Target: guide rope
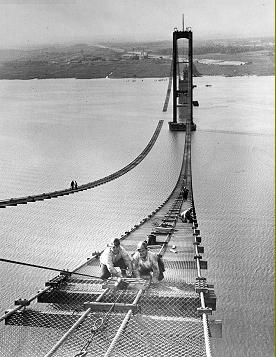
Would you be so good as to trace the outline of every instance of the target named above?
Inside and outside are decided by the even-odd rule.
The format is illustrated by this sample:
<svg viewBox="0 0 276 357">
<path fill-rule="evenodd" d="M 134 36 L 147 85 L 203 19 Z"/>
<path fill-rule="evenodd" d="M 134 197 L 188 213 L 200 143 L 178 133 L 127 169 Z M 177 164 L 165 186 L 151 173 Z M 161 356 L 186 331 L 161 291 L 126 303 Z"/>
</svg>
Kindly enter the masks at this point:
<svg viewBox="0 0 276 357">
<path fill-rule="evenodd" d="M 110 308 L 103 317 L 97 318 L 94 322 L 93 326 L 91 328 L 91 336 L 89 340 L 87 340 L 83 347 L 82 347 L 80 352 L 73 356 L 76 357 L 83 357 L 87 355 L 89 347 L 97 333 L 103 330 L 104 326 L 104 325 L 108 319 L 108 317 L 114 308 L 116 303 L 120 297 L 121 294 L 119 294 L 116 299 L 114 303 L 112 304 Z"/>
<path fill-rule="evenodd" d="M 100 279 L 100 277 L 87 274 L 72 272 L 71 272 L 67 270 L 48 267 L 39 265 L 22 262 L 0 258 L 0 261 L 8 263 L 16 264 L 21 265 L 38 268 L 47 270 L 56 271 L 63 273 L 65 275 L 69 275 L 73 274 L 77 275 L 84 276 L 92 278 Z"/>
</svg>

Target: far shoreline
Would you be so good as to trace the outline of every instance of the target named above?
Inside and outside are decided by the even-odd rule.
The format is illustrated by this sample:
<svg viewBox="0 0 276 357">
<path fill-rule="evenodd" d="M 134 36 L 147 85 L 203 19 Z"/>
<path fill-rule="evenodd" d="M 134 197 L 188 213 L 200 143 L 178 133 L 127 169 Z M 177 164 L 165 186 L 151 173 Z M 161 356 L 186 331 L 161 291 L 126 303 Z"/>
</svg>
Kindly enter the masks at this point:
<svg viewBox="0 0 276 357">
<path fill-rule="evenodd" d="M 40 77 L 18 78 L 0 78 L 1 81 L 29 81 L 34 80 L 32 81 L 39 80 L 120 80 L 137 81 L 153 79 L 158 80 L 166 80 L 166 81 L 170 78 L 167 76 L 165 77 L 107 77 L 92 77 L 94 78 L 89 77 L 85 78 L 86 77 Z M 257 74 L 235 75 L 222 75 L 224 74 L 212 75 L 208 74 L 199 76 L 194 76 L 194 78 L 212 78 L 216 77 L 229 78 L 239 78 L 246 77 L 244 78 L 253 77 L 274 77 L 274 74 L 266 73 L 268 74 Z"/>
</svg>

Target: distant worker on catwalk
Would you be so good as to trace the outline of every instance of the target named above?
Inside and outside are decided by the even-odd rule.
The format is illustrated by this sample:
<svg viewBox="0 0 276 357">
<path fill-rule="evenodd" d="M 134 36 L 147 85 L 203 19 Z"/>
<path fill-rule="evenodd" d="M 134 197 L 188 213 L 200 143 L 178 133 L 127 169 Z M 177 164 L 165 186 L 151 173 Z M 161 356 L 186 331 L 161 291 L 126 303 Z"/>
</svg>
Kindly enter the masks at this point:
<svg viewBox="0 0 276 357">
<path fill-rule="evenodd" d="M 131 259 L 125 248 L 121 246 L 119 238 L 114 238 L 103 252 L 100 257 L 101 273 L 101 279 L 106 279 L 111 276 L 118 277 L 127 276 L 125 275 L 132 276 L 132 268 Z M 119 266 L 121 272 L 114 268 Z"/>
<path fill-rule="evenodd" d="M 188 223 L 193 223 L 192 213 L 193 209 L 191 208 L 189 209 L 188 209 L 184 211 L 180 214 L 180 217 L 183 223 L 185 223 L 190 222 Z"/>
<path fill-rule="evenodd" d="M 189 191 L 189 189 L 185 186 L 184 185 L 183 192 L 183 199 L 186 200 L 187 200 L 188 195 Z"/>
<path fill-rule="evenodd" d="M 159 268 L 158 262 L 158 258 L 156 254 L 148 250 L 147 244 L 144 240 L 143 242 L 139 242 L 137 246 L 137 250 L 133 256 L 132 258 L 133 272 L 135 277 L 140 278 L 148 279 L 152 279 L 153 284 L 154 283 L 158 282 L 160 273 Z"/>
</svg>

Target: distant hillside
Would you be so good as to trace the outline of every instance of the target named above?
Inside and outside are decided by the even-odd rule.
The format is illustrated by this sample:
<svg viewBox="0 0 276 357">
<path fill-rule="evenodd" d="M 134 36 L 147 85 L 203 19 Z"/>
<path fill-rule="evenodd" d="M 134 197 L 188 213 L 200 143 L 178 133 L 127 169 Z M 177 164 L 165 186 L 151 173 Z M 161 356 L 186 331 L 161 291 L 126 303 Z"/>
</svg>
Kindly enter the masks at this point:
<svg viewBox="0 0 276 357">
<path fill-rule="evenodd" d="M 264 38 L 236 39 L 205 40 L 193 40 L 193 53 L 196 54 L 221 53 L 234 53 L 254 51 L 265 50 L 274 50 L 274 37 L 268 37 Z M 106 42 L 101 45 L 103 45 L 110 48 L 115 47 L 124 49 L 126 51 L 131 51 L 132 49 L 139 50 L 143 50 L 162 55 L 171 55 L 172 51 L 172 41 L 165 40 L 167 41 L 145 42 L 137 42 L 133 43 L 127 42 Z"/>
<path fill-rule="evenodd" d="M 78 44 L 67 46 L 60 45 L 28 49 L 14 49 L 0 50 L 0 79 L 62 78 L 101 78 L 109 76 L 109 78 L 134 77 L 142 78 L 147 77 L 168 77 L 170 72 L 172 47 L 171 41 L 155 41 L 157 42 L 118 43 L 112 42 L 97 44 Z M 235 76 L 248 75 L 274 75 L 274 40 L 270 38 L 261 39 L 235 40 L 195 41 L 193 50 L 194 54 L 195 74 Z M 181 56 L 187 56 L 187 50 L 181 49 Z"/>
</svg>

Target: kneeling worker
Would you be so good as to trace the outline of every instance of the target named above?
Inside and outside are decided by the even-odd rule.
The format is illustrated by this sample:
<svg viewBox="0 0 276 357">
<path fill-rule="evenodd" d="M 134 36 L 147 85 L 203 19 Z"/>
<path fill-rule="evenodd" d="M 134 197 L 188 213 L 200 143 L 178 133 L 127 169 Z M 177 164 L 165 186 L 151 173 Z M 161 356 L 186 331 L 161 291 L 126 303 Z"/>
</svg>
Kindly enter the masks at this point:
<svg viewBox="0 0 276 357">
<path fill-rule="evenodd" d="M 111 241 L 111 242 L 103 252 L 100 257 L 101 271 L 101 279 L 106 279 L 112 276 L 117 277 L 126 276 L 126 270 L 128 267 L 128 275 L 131 276 L 132 274 L 132 266 L 130 257 L 124 247 L 120 246 L 120 241 L 117 237 Z M 119 272 L 114 267 L 118 267 L 122 270 Z"/>
<path fill-rule="evenodd" d="M 132 260 L 134 277 L 148 279 L 152 277 L 152 282 L 154 283 L 158 282 L 158 278 L 160 273 L 159 270 L 158 262 L 158 258 L 156 254 L 149 251 L 147 247 L 147 244 L 144 240 L 143 242 L 139 242 L 137 246 L 137 251 L 133 256 Z"/>
<path fill-rule="evenodd" d="M 184 211 L 180 214 L 180 217 L 183 223 L 187 223 L 187 220 L 190 224 L 191 223 L 193 222 L 192 213 L 193 209 L 191 208 L 189 209 L 188 209 Z"/>
</svg>

